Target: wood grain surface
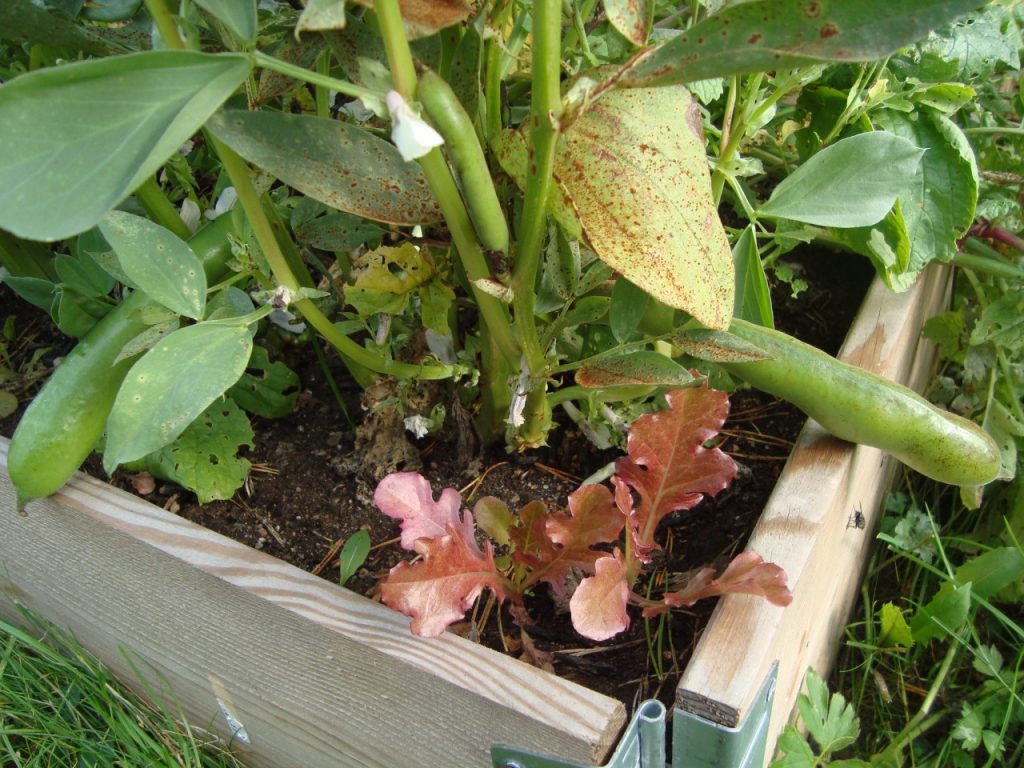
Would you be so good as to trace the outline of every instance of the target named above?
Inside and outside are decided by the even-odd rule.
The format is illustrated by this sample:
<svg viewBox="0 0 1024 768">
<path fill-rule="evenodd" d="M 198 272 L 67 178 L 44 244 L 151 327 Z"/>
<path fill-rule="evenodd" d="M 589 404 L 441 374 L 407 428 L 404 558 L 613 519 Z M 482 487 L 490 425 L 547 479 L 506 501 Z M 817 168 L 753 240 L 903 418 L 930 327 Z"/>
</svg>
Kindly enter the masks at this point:
<svg viewBox="0 0 1024 768">
<path fill-rule="evenodd" d="M 7 440 L 0 439 L 0 615 L 17 620 L 19 603 L 67 629 L 128 683 L 135 678 L 129 659 L 156 689 L 169 689 L 191 722 L 231 735 L 222 707 L 244 728 L 250 744 L 234 738 L 240 754 L 252 765 L 296 768 L 490 766 L 489 749 L 494 742 L 558 755 L 581 762 L 600 762 L 615 741 L 626 717 L 621 703 L 450 634 L 432 640 L 412 636 L 405 616 L 79 473 L 55 496 L 28 504 L 25 517 L 15 511 L 15 495 L 6 473 Z"/>
</svg>

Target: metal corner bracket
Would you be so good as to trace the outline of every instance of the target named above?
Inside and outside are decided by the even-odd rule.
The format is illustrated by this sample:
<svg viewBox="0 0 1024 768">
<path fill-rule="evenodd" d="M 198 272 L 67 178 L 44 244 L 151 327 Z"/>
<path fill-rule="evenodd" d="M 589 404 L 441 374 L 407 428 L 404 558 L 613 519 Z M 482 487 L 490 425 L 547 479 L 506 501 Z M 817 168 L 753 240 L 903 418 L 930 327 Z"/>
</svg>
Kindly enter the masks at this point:
<svg viewBox="0 0 1024 768">
<path fill-rule="evenodd" d="M 673 747 L 670 768 L 761 768 L 764 764 L 767 732 L 774 695 L 778 666 L 777 662 L 772 665 L 743 724 L 734 728 L 723 726 L 677 708 L 673 712 Z M 666 708 L 660 701 L 648 700 L 641 704 L 627 726 L 610 760 L 602 766 L 586 765 L 503 745 L 494 745 L 491 750 L 492 768 L 666 768 Z"/>
</svg>

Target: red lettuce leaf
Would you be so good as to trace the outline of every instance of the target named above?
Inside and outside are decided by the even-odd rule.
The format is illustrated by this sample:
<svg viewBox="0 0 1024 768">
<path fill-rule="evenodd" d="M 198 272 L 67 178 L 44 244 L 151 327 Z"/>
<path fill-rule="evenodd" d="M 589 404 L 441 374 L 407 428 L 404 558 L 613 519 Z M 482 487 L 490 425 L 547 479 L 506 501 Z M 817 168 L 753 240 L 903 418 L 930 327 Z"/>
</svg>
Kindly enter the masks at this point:
<svg viewBox="0 0 1024 768">
<path fill-rule="evenodd" d="M 430 539 L 419 538 L 414 547 L 423 559 L 414 563 L 402 562 L 394 567 L 381 587 L 381 598 L 385 604 L 413 618 L 411 628 L 414 634 L 425 636 L 439 636 L 446 627 L 462 618 L 486 588 L 491 589 L 500 602 L 512 595 L 507 581 L 494 565 L 492 544 L 486 541 L 482 554 L 467 543 L 456 526 L 449 524 L 447 535 Z"/>
<path fill-rule="evenodd" d="M 481 554 L 475 538 L 475 528 L 472 515 L 468 510 L 460 517 L 461 496 L 455 489 L 447 488 L 442 492 L 439 500 L 435 501 L 430 483 L 424 476 L 414 472 L 400 472 L 389 474 L 381 480 L 375 491 L 374 503 L 386 515 L 401 521 L 401 547 L 413 552 L 417 540 L 422 538 L 431 539 L 447 535 L 449 525 L 455 527 L 463 539 L 477 554 Z"/>
<path fill-rule="evenodd" d="M 602 557 L 595 562 L 595 574 L 582 580 L 570 600 L 570 611 L 573 625 L 577 632 L 591 640 L 600 641 L 610 638 L 628 628 L 630 621 L 626 608 L 629 600 L 630 588 L 627 579 L 627 570 L 620 551 L 616 549 L 614 555 Z"/>
<path fill-rule="evenodd" d="M 714 568 L 702 568 L 682 590 L 664 594 L 664 605 L 645 609 L 644 616 L 650 616 L 662 612 L 669 607 L 689 607 L 700 599 L 729 593 L 746 594 L 763 597 L 773 604 L 782 607 L 789 605 L 793 597 L 786 584 L 787 579 L 784 569 L 773 563 L 766 563 L 756 552 L 748 551 L 736 556 L 722 573 L 716 577 Z"/>
<path fill-rule="evenodd" d="M 617 488 L 616 499 L 629 519 L 639 557 L 655 546 L 653 538 L 658 522 L 670 512 L 693 508 L 706 494 L 715 495 L 729 484 L 736 472 L 736 465 L 730 457 L 717 448 L 708 449 L 702 444 L 719 433 L 728 413 L 728 400 L 726 394 L 704 387 L 671 391 L 666 394 L 670 409 L 642 416 L 635 421 L 629 433 L 627 445 L 628 456 L 616 461 L 617 485 L 624 481 L 639 497 L 639 505 L 634 508 L 631 497 Z"/>
</svg>

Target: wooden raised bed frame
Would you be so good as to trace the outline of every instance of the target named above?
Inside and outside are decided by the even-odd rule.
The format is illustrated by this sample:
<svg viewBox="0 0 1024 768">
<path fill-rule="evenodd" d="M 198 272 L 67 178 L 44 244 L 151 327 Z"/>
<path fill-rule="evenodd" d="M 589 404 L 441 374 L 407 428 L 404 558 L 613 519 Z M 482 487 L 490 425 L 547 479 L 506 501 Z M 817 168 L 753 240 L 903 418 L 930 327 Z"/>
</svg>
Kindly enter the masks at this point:
<svg viewBox="0 0 1024 768">
<path fill-rule="evenodd" d="M 19 604 L 67 629 L 127 682 L 139 672 L 194 722 L 230 738 L 232 718 L 246 729 L 232 740 L 241 758 L 252 766 L 482 768 L 490 765 L 489 748 L 499 742 L 583 763 L 600 764 L 614 745 L 627 714 L 620 703 L 450 634 L 431 640 L 410 635 L 407 617 L 81 474 L 53 497 L 28 504 L 27 516 L 18 516 L 6 469 L 7 441 L 0 443 L 0 616 L 19 621 Z M 774 659 L 780 662 L 767 755 L 790 713 L 808 665 L 827 673 L 859 584 L 877 514 L 894 467 L 879 451 L 838 441 L 808 422 L 753 536 L 751 547 L 786 568 L 796 599 L 786 610 L 740 595 L 721 600 L 677 691 L 677 705 L 730 727 L 741 722 Z M 947 271 L 931 269 L 912 291 L 894 296 L 876 281 L 869 292 L 840 356 L 896 380 L 920 386 L 931 363 L 928 353 L 917 348 L 920 326 L 946 300 Z M 864 515 L 863 529 L 850 523 L 856 511 Z"/>
</svg>

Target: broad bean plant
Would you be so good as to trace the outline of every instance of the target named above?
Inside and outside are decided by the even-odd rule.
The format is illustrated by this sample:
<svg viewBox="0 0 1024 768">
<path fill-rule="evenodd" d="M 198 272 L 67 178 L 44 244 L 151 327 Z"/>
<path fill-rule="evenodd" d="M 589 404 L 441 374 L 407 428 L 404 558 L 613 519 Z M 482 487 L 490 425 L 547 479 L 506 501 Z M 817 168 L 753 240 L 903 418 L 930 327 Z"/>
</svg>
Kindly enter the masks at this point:
<svg viewBox="0 0 1024 768">
<path fill-rule="evenodd" d="M 26 411 L 10 448 L 9 471 L 22 501 L 51 494 L 100 445 L 106 470 L 140 465 L 197 491 L 201 499 L 230 497 L 249 469 L 237 450 L 253 441 L 247 414 L 280 417 L 295 404 L 296 375 L 254 341 L 272 321 L 330 346 L 361 388 L 380 382 L 442 381 L 470 412 L 484 438 L 518 451 L 545 444 L 559 408 L 600 445 L 625 444 L 625 425 L 704 385 L 709 366 L 719 365 L 804 407 L 845 439 L 876 443 L 936 479 L 975 488 L 1006 474 L 999 449 L 984 431 L 881 379 L 848 374 L 829 357 L 812 356 L 773 327 L 766 270 L 791 281 L 782 256 L 810 240 L 865 255 L 893 290 L 905 290 L 929 262 L 950 259 L 974 218 L 979 176 L 971 148 L 954 118 L 976 95 L 951 58 L 975 54 L 957 48 L 957 35 L 988 28 L 997 38 L 1017 30 L 1010 5 L 972 0 L 688 0 L 438 0 L 428 3 L 393 0 L 180 0 L 7 0 L 0 12 L 0 257 L 5 281 L 17 294 L 49 312 L 63 332 L 82 339 Z M 661 511 L 645 516 L 640 534 L 628 491 L 614 504 L 633 531 L 612 561 L 589 550 L 578 565 L 629 592 Z M 511 596 L 550 576 L 521 553 L 510 574 L 497 571 L 487 585 Z M 420 433 L 438 429 L 444 417 L 436 408 L 407 422 Z M 642 497 L 652 478 L 630 480 L 617 481 Z M 623 625 L 618 612 L 591 633 Z"/>
</svg>

